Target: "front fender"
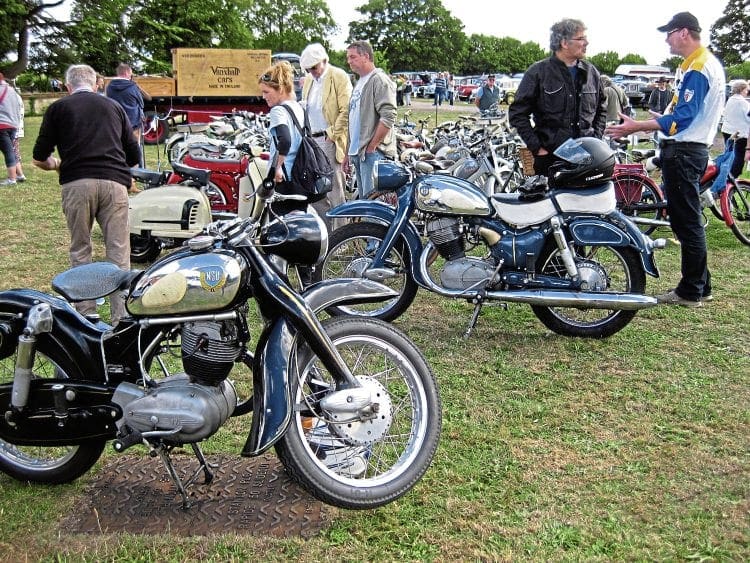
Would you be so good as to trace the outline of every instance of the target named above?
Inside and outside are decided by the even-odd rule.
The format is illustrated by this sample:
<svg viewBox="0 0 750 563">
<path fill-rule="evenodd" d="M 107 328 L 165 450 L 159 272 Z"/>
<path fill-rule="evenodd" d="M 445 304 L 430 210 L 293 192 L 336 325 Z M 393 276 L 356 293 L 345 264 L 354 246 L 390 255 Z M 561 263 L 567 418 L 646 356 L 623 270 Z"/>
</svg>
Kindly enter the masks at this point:
<svg viewBox="0 0 750 563">
<path fill-rule="evenodd" d="M 270 447 L 283 436 L 290 422 L 293 410 L 289 379 L 297 331 L 285 318 L 279 318 L 276 322 L 267 327 L 260 336 L 253 363 L 253 418 L 250 432 L 242 452 L 242 456 L 256 456 Z M 364 279 L 336 279 L 314 284 L 303 292 L 303 297 L 313 311 L 318 312 L 332 305 L 352 304 L 389 299 L 399 294 L 379 283 Z"/>
<path fill-rule="evenodd" d="M 605 219 L 589 216 L 572 218 L 568 222 L 568 227 L 574 243 L 582 245 L 611 246 L 630 246 L 636 249 L 640 254 L 644 270 L 653 277 L 659 277 L 658 267 L 656 265 L 653 254 L 654 245 L 650 238 L 643 234 L 631 220 L 617 210 L 608 214 Z"/>
</svg>

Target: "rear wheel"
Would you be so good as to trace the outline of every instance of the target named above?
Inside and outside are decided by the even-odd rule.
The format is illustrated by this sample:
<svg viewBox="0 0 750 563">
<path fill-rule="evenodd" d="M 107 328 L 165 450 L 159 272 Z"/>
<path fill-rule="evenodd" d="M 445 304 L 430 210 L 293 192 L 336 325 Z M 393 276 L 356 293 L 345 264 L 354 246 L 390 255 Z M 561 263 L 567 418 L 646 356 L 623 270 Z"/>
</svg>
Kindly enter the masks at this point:
<svg viewBox="0 0 750 563">
<path fill-rule="evenodd" d="M 651 179 L 641 174 L 633 174 L 627 173 L 617 173 L 613 178 L 618 208 L 624 214 L 633 219 L 640 218 L 651 220 L 666 220 L 666 209 L 663 196 L 660 189 L 655 185 Z M 652 224 L 638 223 L 636 219 L 635 223 L 644 234 L 650 234 L 658 227 Z"/>
<path fill-rule="evenodd" d="M 155 114 L 147 114 L 143 124 L 143 140 L 144 144 L 151 145 L 163 143 L 166 141 L 169 131 L 167 121 L 159 119 Z"/>
<path fill-rule="evenodd" d="M 578 246 L 570 248 L 576 252 L 574 258 L 580 274 L 587 283 L 589 292 L 643 294 L 646 286 L 645 273 L 639 256 L 634 249 L 627 247 Z M 555 332 L 566 336 L 600 338 L 611 336 L 626 326 L 635 315 L 636 311 L 598 309 L 586 308 L 532 306 L 533 312 L 546 327 Z M 559 250 L 555 244 L 549 244 L 539 261 L 541 274 L 563 278 L 569 277 Z"/>
<path fill-rule="evenodd" d="M 313 275 L 315 281 L 344 278 L 361 278 L 366 270 L 371 266 L 373 258 L 386 236 L 387 226 L 367 221 L 362 221 L 342 226 L 331 233 L 329 240 L 329 250 L 322 262 L 315 267 Z M 400 237 L 385 260 L 384 277 L 378 281 L 398 292 L 398 296 L 388 301 L 336 307 L 331 307 L 330 313 L 340 315 L 351 315 L 372 317 L 390 321 L 400 316 L 409 306 L 417 294 L 417 285 L 410 272 L 412 258 L 404 239 Z"/>
<path fill-rule="evenodd" d="M 0 439 L 0 470 L 18 480 L 38 483 L 55 484 L 71 482 L 89 470 L 99 458 L 105 446 L 105 440 L 93 441 L 84 445 L 47 447 L 39 446 L 19 446 Z M 47 355 L 37 350 L 33 371 L 33 378 L 46 378 L 67 379 L 73 377 L 80 380 L 80 374 L 67 373 L 59 367 L 52 352 Z M 0 381 L 5 384 L 13 381 L 16 358 L 15 350 L 12 354 L 0 360 Z"/>
<path fill-rule="evenodd" d="M 429 467 L 438 445 L 441 427 L 441 406 L 435 378 L 421 352 L 404 334 L 388 324 L 374 319 L 335 318 L 324 321 L 324 328 L 342 358 L 361 385 L 370 390 L 374 416 L 361 418 L 361 413 L 344 413 L 338 410 L 326 411 L 323 405 L 325 397 L 338 389 L 335 381 L 314 353 L 305 345 L 300 346 L 292 376 L 293 418 L 290 426 L 275 449 L 287 472 L 315 496 L 328 504 L 349 509 L 371 509 L 393 501 L 409 491 L 421 478 Z"/>
</svg>

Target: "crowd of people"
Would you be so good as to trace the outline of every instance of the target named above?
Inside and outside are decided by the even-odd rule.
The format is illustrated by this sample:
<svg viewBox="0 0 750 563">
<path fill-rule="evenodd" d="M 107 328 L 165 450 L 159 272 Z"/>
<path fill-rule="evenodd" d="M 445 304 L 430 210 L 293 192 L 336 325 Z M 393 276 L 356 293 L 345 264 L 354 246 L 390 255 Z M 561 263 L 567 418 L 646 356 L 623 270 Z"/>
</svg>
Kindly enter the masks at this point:
<svg viewBox="0 0 750 563">
<path fill-rule="evenodd" d="M 724 72 L 718 60 L 701 44 L 699 23 L 691 13 L 681 11 L 657 31 L 664 32 L 672 54 L 684 57 L 675 91 L 669 88 L 668 80 L 660 80 L 649 98 L 650 120 L 633 120 L 625 93 L 585 58 L 588 41 L 583 21 L 566 18 L 550 27 L 550 56 L 529 66 L 520 83 L 507 117 L 533 155 L 536 174 L 548 174 L 556 149 L 569 138 L 614 136 L 623 137 L 638 132 L 655 131 L 660 141 L 663 179 L 672 229 L 682 245 L 682 277 L 674 289 L 657 298 L 661 302 L 697 308 L 713 296 L 698 195 L 698 182 L 723 111 L 723 133 L 736 152 L 732 173 L 738 176 L 749 154 L 746 148 L 750 125 L 747 82 L 737 81 L 724 109 Z M 286 60 L 274 64 L 258 77 L 262 95 L 270 109 L 271 164 L 268 178 L 283 192 L 296 189 L 289 178 L 302 137 L 295 123 L 307 122 L 315 142 L 323 149 L 334 169 L 333 189 L 312 207 L 324 219 L 328 210 L 344 201 L 346 176 L 353 169 L 357 179 L 357 197 L 367 198 L 374 189 L 373 172 L 376 161 L 396 158 L 396 143 L 393 131 L 399 105 L 411 105 L 412 84 L 405 75 L 390 76 L 375 65 L 373 48 L 368 41 L 353 41 L 346 49 L 346 63 L 358 79 L 353 86 L 346 71 L 331 64 L 325 48 L 319 42 L 308 45 L 300 55 L 300 65 L 307 72 L 300 101 L 295 97 L 293 68 Z M 95 219 L 103 229 L 108 260 L 128 269 L 127 191 L 132 187 L 128 167 L 144 163 L 139 145 L 145 93 L 134 83 L 130 66 L 122 63 L 104 93 L 101 78 L 87 65 L 71 65 L 64 83 L 70 95 L 53 103 L 46 112 L 33 151 L 34 164 L 44 170 L 55 170 L 60 176 L 63 209 L 71 236 L 70 259 L 73 266 L 91 261 L 91 229 Z M 9 174 L 4 186 L 25 181 L 16 145 L 23 114 L 17 93 L 0 76 L 0 144 Z M 450 73 L 440 72 L 435 79 L 434 105 L 453 102 L 456 84 Z M 482 112 L 498 102 L 500 93 L 492 74 L 476 92 L 475 104 Z M 113 320 L 125 313 L 119 303 L 112 302 Z M 83 303 L 78 308 L 89 313 L 93 304 Z"/>
</svg>

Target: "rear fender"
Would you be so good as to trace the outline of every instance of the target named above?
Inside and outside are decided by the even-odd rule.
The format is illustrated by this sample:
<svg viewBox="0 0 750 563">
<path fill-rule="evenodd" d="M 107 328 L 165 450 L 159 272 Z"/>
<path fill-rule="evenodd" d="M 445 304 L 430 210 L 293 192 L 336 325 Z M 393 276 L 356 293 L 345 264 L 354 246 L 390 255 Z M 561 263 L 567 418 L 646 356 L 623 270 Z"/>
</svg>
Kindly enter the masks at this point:
<svg viewBox="0 0 750 563">
<path fill-rule="evenodd" d="M 569 220 L 568 225 L 574 244 L 598 246 L 610 246 L 614 247 L 629 246 L 637 250 L 640 254 L 644 270 L 653 277 L 660 277 L 653 255 L 653 241 L 639 230 L 635 224 L 618 211 L 613 211 L 606 216 L 606 220 L 594 217 L 580 217 Z"/>
<path fill-rule="evenodd" d="M 50 305 L 54 321 L 51 332 L 37 335 L 37 348 L 41 350 L 50 350 L 54 349 L 58 352 L 60 367 L 68 374 L 81 374 L 86 380 L 99 380 L 104 378 L 104 372 L 101 361 L 101 342 L 103 334 L 112 327 L 102 322 L 92 323 L 80 314 L 65 300 L 31 289 L 14 289 L 0 292 L 0 353 L 4 358 L 15 350 L 19 336 L 26 324 L 29 309 L 42 302 Z"/>
</svg>

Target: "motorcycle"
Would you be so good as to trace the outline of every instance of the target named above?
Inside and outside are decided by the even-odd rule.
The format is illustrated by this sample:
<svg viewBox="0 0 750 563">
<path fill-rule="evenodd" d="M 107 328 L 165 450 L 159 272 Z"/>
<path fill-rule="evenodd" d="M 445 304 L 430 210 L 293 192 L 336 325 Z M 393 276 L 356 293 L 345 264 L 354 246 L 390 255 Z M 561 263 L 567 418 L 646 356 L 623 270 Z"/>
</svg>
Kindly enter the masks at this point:
<svg viewBox="0 0 750 563">
<path fill-rule="evenodd" d="M 267 165 L 267 154 L 259 147 L 251 147 L 247 157 L 243 159 L 244 173 L 238 181 L 238 191 L 232 212 L 218 210 L 211 204 L 212 184 L 215 175 L 213 171 L 172 162 L 173 171 L 160 172 L 144 169 L 133 169 L 132 175 L 145 189 L 129 198 L 130 241 L 131 250 L 130 257 L 132 263 L 150 262 L 158 257 L 162 250 L 179 246 L 202 231 L 212 220 L 226 218 L 236 215 L 242 218 L 248 217 L 253 206 L 254 196 L 266 175 Z M 238 161 L 231 161 L 231 166 L 238 167 Z"/>
<path fill-rule="evenodd" d="M 503 193 L 487 196 L 478 187 L 463 179 L 437 174 L 413 177 L 401 163 L 386 161 L 376 164 L 376 190 L 396 192 L 399 201 L 396 207 L 369 200 L 350 201 L 329 211 L 328 216 L 360 219 L 332 232 L 328 254 L 312 273 L 316 280 L 355 277 L 380 281 L 395 289 L 400 295 L 384 303 L 362 307 L 340 307 L 335 312 L 393 320 L 407 309 L 420 287 L 446 297 L 466 300 L 476 306 L 465 335 L 469 336 L 475 326 L 482 306 L 487 302 L 526 303 L 545 326 L 561 335 L 602 338 L 612 335 L 627 325 L 639 309 L 656 305 L 655 298 L 644 295 L 646 273 L 658 278 L 653 252 L 667 243 L 662 239 L 652 240 L 617 210 L 612 175 L 615 154 L 599 139 L 584 138 L 566 141 L 555 153 L 559 161 L 550 171 L 550 190 L 545 177 L 532 177 L 515 193 Z M 425 225 L 421 234 L 415 225 Z"/>
<path fill-rule="evenodd" d="M 0 453 L 0 469 L 17 480 L 53 484 L 71 482 L 93 467 L 109 440 L 119 454 L 141 443 L 162 460 L 185 508 L 190 506 L 187 490 L 202 473 L 204 483 L 210 483 L 214 474 L 199 445 L 215 433 L 232 417 L 252 415 L 241 456 L 257 456 L 273 446 L 288 474 L 321 501 L 349 509 L 370 509 L 392 501 L 408 492 L 426 471 L 436 451 L 441 427 L 441 406 L 435 378 L 422 354 L 403 332 L 377 319 L 336 318 L 319 321 L 316 315 L 327 308 L 393 297 L 391 289 L 369 280 L 337 280 L 316 284 L 297 294 L 283 273 L 290 263 L 310 265 L 325 253 L 327 234 L 322 220 L 314 213 L 294 212 L 276 218 L 270 212 L 270 203 L 284 197 L 262 188 L 248 218 L 214 222 L 184 248 L 163 258 L 144 271 L 124 271 L 107 262 L 75 267 L 54 277 L 52 287 L 62 298 L 28 288 L 0 291 Z M 118 292 L 126 291 L 128 315 L 115 326 L 79 314 L 71 304 Z M 180 479 L 169 454 L 181 446 L 190 446 L 199 466 L 191 478 Z M 255 298 L 260 319 L 257 343 L 252 349 L 249 299 Z"/>
</svg>

